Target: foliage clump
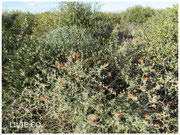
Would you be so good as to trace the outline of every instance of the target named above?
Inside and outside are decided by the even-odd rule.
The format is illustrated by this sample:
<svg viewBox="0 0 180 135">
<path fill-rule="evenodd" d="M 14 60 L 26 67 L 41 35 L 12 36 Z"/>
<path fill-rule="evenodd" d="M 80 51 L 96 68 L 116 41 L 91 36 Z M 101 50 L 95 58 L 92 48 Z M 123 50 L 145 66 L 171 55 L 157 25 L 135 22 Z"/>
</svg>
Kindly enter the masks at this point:
<svg viewBox="0 0 180 135">
<path fill-rule="evenodd" d="M 112 28 L 112 23 L 109 18 L 105 17 L 105 16 L 103 13 L 99 12 L 100 7 L 99 3 L 81 2 L 60 2 L 59 10 L 60 14 L 60 24 L 64 26 L 70 26 L 68 27 L 75 25 L 82 28 L 85 28 L 90 31 L 93 35 L 94 36 L 102 42 L 109 37 L 113 27 Z"/>
<path fill-rule="evenodd" d="M 93 38 L 91 34 L 88 30 L 81 28 L 79 28 L 76 26 L 69 27 L 65 26 L 64 27 L 60 27 L 56 29 L 49 33 L 46 33 L 43 37 L 42 42 L 46 48 L 47 46 L 50 48 L 51 56 L 55 57 L 59 56 L 63 57 L 65 56 L 69 56 L 71 51 L 73 50 L 80 53 L 83 56 L 87 56 L 88 53 L 92 55 L 97 49 L 99 47 L 97 43 L 97 39 Z"/>
</svg>

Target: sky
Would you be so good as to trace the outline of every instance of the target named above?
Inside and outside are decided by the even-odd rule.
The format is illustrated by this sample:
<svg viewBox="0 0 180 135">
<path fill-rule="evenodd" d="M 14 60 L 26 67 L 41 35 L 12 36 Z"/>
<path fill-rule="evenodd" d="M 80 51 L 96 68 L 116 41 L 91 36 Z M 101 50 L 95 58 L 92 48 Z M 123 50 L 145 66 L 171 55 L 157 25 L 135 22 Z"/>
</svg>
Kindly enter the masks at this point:
<svg viewBox="0 0 180 135">
<path fill-rule="evenodd" d="M 133 1 L 128 0 L 124 1 L 103 1 L 99 2 L 102 4 L 101 11 L 104 12 L 119 12 L 124 11 L 128 8 L 137 5 L 143 5 L 141 6 L 146 7 L 148 6 L 155 9 L 164 9 L 169 7 L 173 7 L 173 5 L 178 3 L 178 1 L 172 0 L 167 1 L 160 0 L 162 1 L 146 1 L 148 0 L 141 1 L 143 0 L 139 1 L 131 0 Z M 57 8 L 57 7 L 59 3 L 58 1 L 25 1 L 3 1 L 2 4 L 2 10 L 9 10 L 7 11 L 15 10 L 19 10 L 25 12 L 36 13 L 40 13 L 48 11 L 52 11 Z"/>
</svg>

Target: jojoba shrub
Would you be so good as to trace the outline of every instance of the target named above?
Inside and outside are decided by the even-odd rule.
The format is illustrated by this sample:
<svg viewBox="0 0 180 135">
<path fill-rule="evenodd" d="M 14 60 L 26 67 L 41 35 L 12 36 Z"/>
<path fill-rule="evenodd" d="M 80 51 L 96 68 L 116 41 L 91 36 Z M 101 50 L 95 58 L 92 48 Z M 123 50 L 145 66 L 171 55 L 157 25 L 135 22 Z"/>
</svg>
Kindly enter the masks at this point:
<svg viewBox="0 0 180 135">
<path fill-rule="evenodd" d="M 139 5 L 136 5 L 136 6 L 128 8 L 125 12 L 121 13 L 121 20 L 120 24 L 123 20 L 125 23 L 134 24 L 141 24 L 145 22 L 148 18 L 154 15 L 154 10 L 152 8 L 148 7 L 145 8 Z"/>
<path fill-rule="evenodd" d="M 48 32 L 52 31 L 58 27 L 59 27 L 60 23 L 60 16 L 59 18 L 60 14 L 57 12 L 44 12 L 46 13 L 42 13 L 36 14 L 36 17 L 34 22 L 35 24 L 33 28 L 35 34 L 39 35 L 37 36 L 39 37 L 46 32 Z"/>
<path fill-rule="evenodd" d="M 133 41 L 138 44 L 143 44 L 143 46 L 141 47 L 148 48 L 148 56 L 156 62 L 157 64 L 162 62 L 163 60 L 165 70 L 173 70 L 177 72 L 177 67 L 178 49 L 177 51 L 178 43 L 178 6 L 176 5 L 175 4 L 174 8 L 159 11 L 156 15 L 151 18 L 146 22 L 139 28 L 135 30 L 133 36 L 134 36 L 134 40 Z"/>
<path fill-rule="evenodd" d="M 11 30 L 12 26 L 13 26 L 14 22 L 19 15 L 24 14 L 20 11 L 16 11 L 16 10 L 9 12 L 7 10 L 3 10 L 5 11 L 2 11 L 2 22 L 4 26 L 4 28 L 5 26 L 7 30 Z"/>
<path fill-rule="evenodd" d="M 119 19 L 118 23 L 120 24 L 121 28 L 121 30 L 125 31 L 132 32 L 132 30 L 134 30 L 137 26 L 142 24 L 148 20 L 148 18 L 152 17 L 155 13 L 155 10 L 149 7 L 144 7 L 140 5 L 135 5 L 137 6 L 129 7 L 126 11 L 119 13 L 113 16 L 117 19 L 113 19 L 115 20 Z"/>
<path fill-rule="evenodd" d="M 38 55 L 41 49 L 40 50 L 41 47 L 37 45 L 37 41 L 35 37 L 29 37 L 31 36 L 25 34 L 28 26 L 25 21 L 21 30 L 21 34 L 20 35 L 16 35 L 16 34 L 7 30 L 3 24 L 2 35 L 2 81 L 3 103 L 5 104 L 1 105 L 4 107 L 8 104 L 13 102 L 14 98 L 18 97 L 20 95 L 17 93 L 21 92 L 22 88 L 26 85 L 31 77 L 37 72 L 36 65 L 36 64 L 40 62 L 40 55 Z"/>
<path fill-rule="evenodd" d="M 71 51 L 73 50 L 80 53 L 78 54 L 82 56 L 80 57 L 86 57 L 89 55 L 93 56 L 91 55 L 95 54 L 99 46 L 98 47 L 98 43 L 96 39 L 92 37 L 91 33 L 89 33 L 89 31 L 85 29 L 79 28 L 76 26 L 69 27 L 65 26 L 64 27 L 60 27 L 56 29 L 51 32 L 44 35 L 43 38 L 42 43 L 42 45 L 43 43 L 45 48 L 49 48 L 49 55 L 53 57 L 57 57 L 59 60 L 64 61 L 65 61 L 65 56 L 69 56 Z"/>
<path fill-rule="evenodd" d="M 28 27 L 26 29 L 26 34 L 30 35 L 34 34 L 34 30 L 35 24 L 36 15 L 32 14 L 28 12 L 26 13 L 22 13 L 16 17 L 16 21 L 15 19 L 12 29 L 14 34 L 15 33 L 17 35 L 19 35 L 22 30 L 22 27 L 24 27 L 23 24 L 25 23 L 22 23 L 26 20 L 24 19 L 28 20 L 25 22 L 28 23 Z"/>
</svg>

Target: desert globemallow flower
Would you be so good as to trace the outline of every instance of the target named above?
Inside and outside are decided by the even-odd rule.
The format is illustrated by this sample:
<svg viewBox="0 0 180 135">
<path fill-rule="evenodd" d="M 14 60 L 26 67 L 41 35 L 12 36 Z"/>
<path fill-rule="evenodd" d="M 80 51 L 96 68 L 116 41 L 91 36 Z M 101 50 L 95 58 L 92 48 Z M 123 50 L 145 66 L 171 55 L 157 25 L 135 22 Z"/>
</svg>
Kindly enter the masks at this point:
<svg viewBox="0 0 180 135">
<path fill-rule="evenodd" d="M 169 101 L 165 104 L 170 105 L 170 101 Z"/>
<path fill-rule="evenodd" d="M 57 64 L 57 68 L 59 66 L 61 66 L 60 62 L 58 62 Z"/>
<path fill-rule="evenodd" d="M 117 112 L 118 115 L 120 115 L 120 112 Z"/>
<path fill-rule="evenodd" d="M 78 62 L 81 60 L 78 58 L 77 61 Z"/>
<path fill-rule="evenodd" d="M 76 56 L 78 56 L 78 53 L 75 53 Z"/>
<path fill-rule="evenodd" d="M 40 97 L 42 96 L 38 95 L 38 99 L 42 98 Z"/>
<path fill-rule="evenodd" d="M 130 94 L 131 99 L 134 95 L 132 94 Z"/>
<path fill-rule="evenodd" d="M 109 62 L 105 63 L 104 62 L 104 66 L 105 66 L 109 65 Z"/>
<path fill-rule="evenodd" d="M 145 118 L 148 118 L 148 114 L 145 114 Z"/>
<path fill-rule="evenodd" d="M 95 120 L 93 120 L 92 119 L 91 124 L 93 124 L 97 121 Z"/>
<path fill-rule="evenodd" d="M 63 83 L 63 80 L 60 80 L 60 83 Z"/>
<path fill-rule="evenodd" d="M 145 80 L 147 80 L 147 77 L 142 78 Z"/>
</svg>

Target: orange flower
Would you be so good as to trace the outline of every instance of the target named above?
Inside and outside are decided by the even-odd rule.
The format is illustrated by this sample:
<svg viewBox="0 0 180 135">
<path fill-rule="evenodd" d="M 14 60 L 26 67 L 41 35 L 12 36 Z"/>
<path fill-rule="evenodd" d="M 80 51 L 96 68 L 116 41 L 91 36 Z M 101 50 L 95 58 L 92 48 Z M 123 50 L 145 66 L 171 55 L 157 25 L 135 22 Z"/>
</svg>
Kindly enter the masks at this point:
<svg viewBox="0 0 180 135">
<path fill-rule="evenodd" d="M 99 87 L 102 88 L 101 84 Z"/>
<path fill-rule="evenodd" d="M 91 58 L 93 57 L 89 57 L 89 60 L 93 59 Z"/>
<path fill-rule="evenodd" d="M 111 72 L 108 72 L 108 75 L 111 75 Z"/>
<path fill-rule="evenodd" d="M 77 61 L 78 62 L 81 60 L 78 58 Z"/>
<path fill-rule="evenodd" d="M 148 114 L 145 114 L 145 117 L 148 118 Z"/>
<path fill-rule="evenodd" d="M 131 59 L 133 59 L 133 56 L 131 56 Z"/>
<path fill-rule="evenodd" d="M 78 56 L 78 53 L 75 53 L 76 56 Z"/>
<path fill-rule="evenodd" d="M 104 66 L 109 65 L 109 61 L 108 63 L 104 63 Z"/>
<path fill-rule="evenodd" d="M 96 119 L 98 116 L 98 114 L 95 114 Z"/>
<path fill-rule="evenodd" d="M 40 95 L 38 95 L 38 99 L 40 99 Z"/>
<path fill-rule="evenodd" d="M 152 111 L 155 111 L 153 108 Z"/>
<path fill-rule="evenodd" d="M 166 105 L 170 105 L 170 101 L 166 103 L 168 104 Z"/>
<path fill-rule="evenodd" d="M 58 62 L 57 67 L 62 65 Z"/>
<path fill-rule="evenodd" d="M 146 78 L 148 77 L 144 77 L 144 80 L 148 79 Z"/>
<path fill-rule="evenodd" d="M 141 63 L 142 64 L 144 64 L 143 60 Z"/>
<path fill-rule="evenodd" d="M 117 112 L 118 115 L 120 115 L 120 112 Z"/>
<path fill-rule="evenodd" d="M 133 97 L 135 95 L 131 94 L 130 97 Z"/>
<path fill-rule="evenodd" d="M 140 57 L 140 60 L 142 60 L 142 57 Z"/>
<path fill-rule="evenodd" d="M 60 80 L 61 83 L 63 83 L 63 80 Z"/>
<path fill-rule="evenodd" d="M 149 90 L 148 92 L 151 93 L 153 91 Z"/>
<path fill-rule="evenodd" d="M 91 124 L 94 124 L 96 121 L 97 120 L 92 120 Z"/>
</svg>

